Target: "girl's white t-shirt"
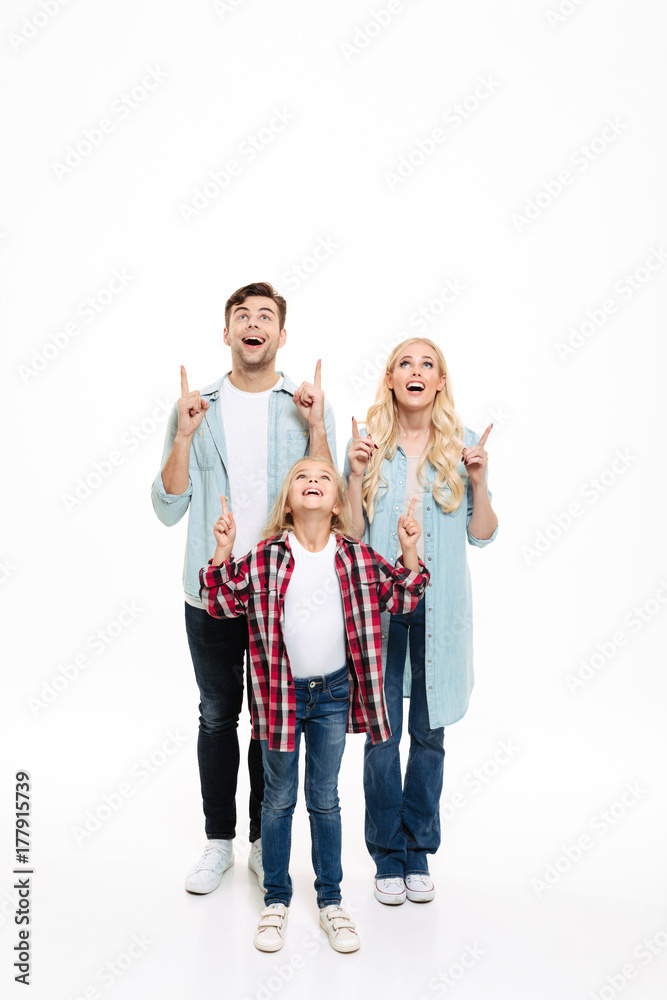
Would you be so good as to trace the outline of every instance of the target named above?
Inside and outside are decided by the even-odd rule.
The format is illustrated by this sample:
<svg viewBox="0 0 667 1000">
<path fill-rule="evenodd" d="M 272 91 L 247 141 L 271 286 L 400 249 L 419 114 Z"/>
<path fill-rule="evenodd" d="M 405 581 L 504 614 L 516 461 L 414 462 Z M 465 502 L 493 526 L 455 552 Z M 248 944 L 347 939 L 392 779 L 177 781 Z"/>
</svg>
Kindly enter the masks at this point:
<svg viewBox="0 0 667 1000">
<path fill-rule="evenodd" d="M 293 532 L 289 532 L 288 538 L 295 564 L 285 596 L 284 605 L 284 637 L 293 677 L 302 678 L 329 674 L 345 666 L 347 660 L 344 611 L 339 581 L 335 568 L 336 538 L 332 533 L 325 548 L 318 552 L 309 552 L 301 546 Z"/>
</svg>

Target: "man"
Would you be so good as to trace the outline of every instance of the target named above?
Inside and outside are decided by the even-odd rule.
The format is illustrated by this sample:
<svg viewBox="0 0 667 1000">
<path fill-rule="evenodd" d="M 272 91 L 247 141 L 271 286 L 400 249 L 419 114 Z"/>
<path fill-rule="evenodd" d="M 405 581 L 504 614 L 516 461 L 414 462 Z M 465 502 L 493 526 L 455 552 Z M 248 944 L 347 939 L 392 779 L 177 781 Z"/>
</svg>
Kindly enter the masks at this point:
<svg viewBox="0 0 667 1000">
<path fill-rule="evenodd" d="M 242 555 L 259 541 L 267 516 L 292 463 L 307 454 L 335 458 L 334 420 L 331 405 L 324 401 L 318 360 L 313 383 L 304 382 L 298 387 L 274 366 L 277 351 L 286 341 L 286 302 L 269 283 L 260 282 L 240 287 L 226 302 L 224 340 L 231 350 L 232 370 L 200 392 L 189 390 L 185 368 L 181 367 L 181 395 L 170 416 L 161 469 L 152 486 L 152 502 L 159 519 L 168 526 L 177 523 L 190 508 L 184 573 L 186 631 L 200 694 L 198 757 L 207 842 L 203 855 L 186 876 L 185 888 L 192 893 L 207 893 L 217 888 L 225 871 L 234 863 L 232 842 L 236 834 L 236 791 L 239 762 L 238 721 L 243 702 L 243 662 L 248 644 L 247 619 L 214 619 L 207 614 L 199 597 L 199 569 L 207 564 L 214 548 L 213 525 L 220 514 L 220 498 L 224 496 L 238 524 L 235 555 Z M 250 866 L 264 890 L 260 835 L 263 775 L 260 743 L 251 739 L 248 754 L 250 781 Z"/>
</svg>

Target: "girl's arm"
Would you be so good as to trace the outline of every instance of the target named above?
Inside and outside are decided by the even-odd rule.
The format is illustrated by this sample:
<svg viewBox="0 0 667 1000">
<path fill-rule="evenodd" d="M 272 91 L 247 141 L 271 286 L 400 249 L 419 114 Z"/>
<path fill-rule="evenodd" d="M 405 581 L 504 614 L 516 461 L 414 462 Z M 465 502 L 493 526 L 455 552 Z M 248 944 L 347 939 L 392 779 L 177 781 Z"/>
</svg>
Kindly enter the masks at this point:
<svg viewBox="0 0 667 1000">
<path fill-rule="evenodd" d="M 344 474 L 347 478 L 348 488 L 348 497 L 351 505 L 353 521 L 352 536 L 360 539 L 365 535 L 365 522 L 362 499 L 362 484 L 367 463 L 371 453 L 377 447 L 370 436 L 360 437 L 356 420 L 353 416 L 352 421 L 352 438 L 348 447 Z"/>
<path fill-rule="evenodd" d="M 214 617 L 236 617 L 246 612 L 247 607 L 249 576 L 247 556 L 237 563 L 231 559 L 232 547 L 236 533 L 234 518 L 232 512 L 228 509 L 225 497 L 221 495 L 222 513 L 213 529 L 216 542 L 215 554 L 209 565 L 200 570 L 200 596 L 208 613 Z"/>
<path fill-rule="evenodd" d="M 379 608 L 380 612 L 387 610 L 394 614 L 404 614 L 414 610 L 423 594 L 429 581 L 429 573 L 424 564 L 419 561 L 417 573 L 402 565 L 402 559 L 397 561 L 397 565 L 393 566 L 385 560 L 377 553 L 376 554 L 380 577 L 378 587 Z"/>
</svg>

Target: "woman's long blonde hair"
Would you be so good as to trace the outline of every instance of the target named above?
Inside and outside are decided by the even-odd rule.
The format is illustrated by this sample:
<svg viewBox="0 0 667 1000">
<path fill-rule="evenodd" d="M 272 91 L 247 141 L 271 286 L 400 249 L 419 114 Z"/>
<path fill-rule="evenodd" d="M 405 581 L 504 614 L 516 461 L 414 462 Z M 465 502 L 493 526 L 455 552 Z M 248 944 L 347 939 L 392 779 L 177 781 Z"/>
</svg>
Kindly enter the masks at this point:
<svg viewBox="0 0 667 1000">
<path fill-rule="evenodd" d="M 436 473 L 433 485 L 433 498 L 446 514 L 457 510 L 462 501 L 465 488 L 464 481 L 457 471 L 461 458 L 464 439 L 464 427 L 455 408 L 448 377 L 442 390 L 437 392 L 433 406 L 429 439 L 421 457 L 418 469 L 419 480 L 425 482 L 424 472 L 427 461 L 433 466 Z M 394 392 L 387 386 L 386 375 L 392 372 L 399 357 L 411 343 L 425 343 L 436 357 L 440 377 L 447 376 L 447 364 L 439 347 L 428 338 L 414 337 L 402 341 L 388 357 L 385 371 L 379 384 L 375 401 L 369 408 L 366 420 L 367 431 L 378 446 L 369 460 L 362 483 L 362 500 L 369 521 L 373 520 L 383 461 L 394 457 L 399 441 L 398 408 Z"/>
<path fill-rule="evenodd" d="M 280 534 L 285 531 L 291 531 L 294 527 L 292 514 L 286 511 L 289 490 L 298 472 L 309 463 L 315 462 L 330 470 L 336 489 L 336 503 L 340 508 L 338 513 L 332 515 L 331 526 L 332 532 L 345 535 L 350 535 L 352 528 L 352 513 L 345 481 L 330 459 L 316 456 L 306 456 L 294 463 L 284 480 L 279 494 L 272 508 L 265 528 L 262 537 L 267 538 Z"/>
</svg>

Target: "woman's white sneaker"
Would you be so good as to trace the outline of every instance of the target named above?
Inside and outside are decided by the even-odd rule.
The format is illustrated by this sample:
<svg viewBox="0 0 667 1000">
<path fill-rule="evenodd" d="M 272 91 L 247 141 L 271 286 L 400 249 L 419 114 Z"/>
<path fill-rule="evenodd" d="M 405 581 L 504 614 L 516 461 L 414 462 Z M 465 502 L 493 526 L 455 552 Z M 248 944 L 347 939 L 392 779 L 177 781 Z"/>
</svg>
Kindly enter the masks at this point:
<svg viewBox="0 0 667 1000">
<path fill-rule="evenodd" d="M 339 905 L 332 904 L 320 909 L 320 925 L 327 932 L 331 946 L 335 950 L 342 953 L 347 953 L 359 950 L 360 942 L 355 923 L 351 919 L 348 913 Z"/>
<path fill-rule="evenodd" d="M 403 878 L 399 877 L 393 877 L 389 878 L 376 879 L 374 891 L 375 898 L 382 903 L 390 905 L 398 905 L 404 903 L 406 898 L 406 887 Z"/>
<path fill-rule="evenodd" d="M 255 947 L 259 950 L 266 952 L 274 952 L 280 950 L 284 943 L 284 932 L 288 917 L 288 907 L 281 903 L 273 903 L 264 909 L 261 914 L 254 940 Z"/>
<path fill-rule="evenodd" d="M 417 902 L 427 902 L 433 900 L 435 894 L 435 890 L 433 882 L 428 874 L 422 873 L 413 873 L 405 876 L 405 882 L 407 898 L 412 901 Z"/>
<path fill-rule="evenodd" d="M 266 889 L 264 885 L 264 871 L 262 857 L 262 853 L 261 838 L 252 843 L 250 853 L 248 859 L 248 867 L 257 877 L 260 890 L 266 894 Z"/>
<path fill-rule="evenodd" d="M 186 890 L 193 893 L 204 894 L 211 892 L 219 886 L 222 876 L 234 863 L 234 854 L 231 840 L 210 840 L 207 845 L 200 859 L 191 869 L 186 877 L 185 884 Z"/>
</svg>

